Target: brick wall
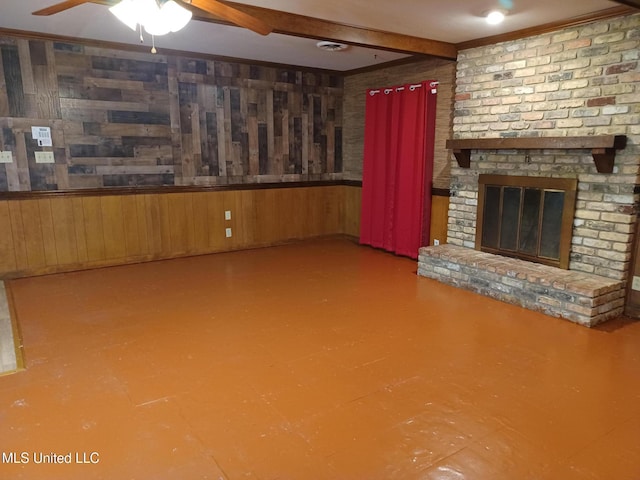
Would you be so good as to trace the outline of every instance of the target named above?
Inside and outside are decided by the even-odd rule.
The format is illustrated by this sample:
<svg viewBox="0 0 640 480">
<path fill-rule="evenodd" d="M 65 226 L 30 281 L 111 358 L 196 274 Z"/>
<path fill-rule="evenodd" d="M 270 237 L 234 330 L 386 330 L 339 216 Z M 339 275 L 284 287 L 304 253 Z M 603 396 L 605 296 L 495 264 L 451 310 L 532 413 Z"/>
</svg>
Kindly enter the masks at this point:
<svg viewBox="0 0 640 480">
<path fill-rule="evenodd" d="M 362 180 L 362 169 L 364 142 L 364 129 L 366 89 L 399 85 L 427 80 L 439 80 L 437 104 L 433 183 L 436 188 L 449 188 L 450 178 L 450 169 L 449 154 L 445 145 L 451 131 L 451 109 L 453 101 L 455 80 L 455 62 L 437 59 L 430 59 L 353 75 L 345 77 L 343 112 L 344 178 L 358 180 Z"/>
<path fill-rule="evenodd" d="M 522 151 L 473 151 L 471 169 L 460 169 L 452 159 L 451 201 L 449 215 L 448 243 L 472 248 L 475 243 L 477 196 L 477 176 L 483 172 L 530 176 L 577 177 L 579 181 L 570 269 L 625 280 L 629 267 L 636 214 L 634 189 L 640 182 L 640 13 L 580 26 L 524 39 L 465 50 L 459 53 L 453 131 L 456 138 L 616 135 L 628 135 L 628 146 L 617 154 L 613 174 L 598 174 L 589 151 L 579 150 L 562 152 L 538 150 Z"/>
</svg>

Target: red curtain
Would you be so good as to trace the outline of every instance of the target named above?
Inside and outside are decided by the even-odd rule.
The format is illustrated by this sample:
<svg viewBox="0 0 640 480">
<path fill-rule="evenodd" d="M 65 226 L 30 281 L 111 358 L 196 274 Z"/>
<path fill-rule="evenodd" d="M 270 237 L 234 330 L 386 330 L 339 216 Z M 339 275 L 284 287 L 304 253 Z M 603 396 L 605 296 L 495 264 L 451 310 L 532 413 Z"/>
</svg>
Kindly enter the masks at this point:
<svg viewBox="0 0 640 480">
<path fill-rule="evenodd" d="M 436 81 L 425 81 L 420 83 L 367 91 L 364 152 L 360 243 L 383 249 L 401 255 L 417 259 L 419 246 L 428 245 L 430 221 L 436 102 Z"/>
</svg>

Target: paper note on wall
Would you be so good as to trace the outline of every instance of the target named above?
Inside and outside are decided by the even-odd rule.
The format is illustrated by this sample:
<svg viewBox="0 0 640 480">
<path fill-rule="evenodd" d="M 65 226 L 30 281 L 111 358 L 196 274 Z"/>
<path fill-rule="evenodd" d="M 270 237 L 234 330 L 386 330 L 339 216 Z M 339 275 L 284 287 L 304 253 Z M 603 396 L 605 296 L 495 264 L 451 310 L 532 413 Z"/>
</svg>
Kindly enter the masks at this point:
<svg viewBox="0 0 640 480">
<path fill-rule="evenodd" d="M 38 142 L 38 146 L 52 146 L 52 142 L 51 133 L 50 127 L 32 127 L 32 138 Z"/>
</svg>

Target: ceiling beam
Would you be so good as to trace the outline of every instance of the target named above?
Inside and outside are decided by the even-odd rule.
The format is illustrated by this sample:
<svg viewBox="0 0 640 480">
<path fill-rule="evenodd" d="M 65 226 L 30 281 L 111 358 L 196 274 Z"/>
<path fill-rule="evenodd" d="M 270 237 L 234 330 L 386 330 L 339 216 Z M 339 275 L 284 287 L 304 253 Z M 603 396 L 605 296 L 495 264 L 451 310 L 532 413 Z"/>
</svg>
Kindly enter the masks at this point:
<svg viewBox="0 0 640 480">
<path fill-rule="evenodd" d="M 353 26 L 336 22 L 254 6 L 230 2 L 224 2 L 230 6 L 261 19 L 272 27 L 274 32 L 287 35 L 323 40 L 328 40 L 353 45 L 403 53 L 427 55 L 449 59 L 457 59 L 457 49 L 455 45 L 450 43 L 418 37 L 368 28 Z M 217 23 L 226 23 L 211 15 L 198 12 L 193 16 L 199 20 Z"/>
<path fill-rule="evenodd" d="M 617 3 L 618 3 L 636 8 L 636 9 L 640 9 L 640 0 L 611 0 Z"/>
</svg>

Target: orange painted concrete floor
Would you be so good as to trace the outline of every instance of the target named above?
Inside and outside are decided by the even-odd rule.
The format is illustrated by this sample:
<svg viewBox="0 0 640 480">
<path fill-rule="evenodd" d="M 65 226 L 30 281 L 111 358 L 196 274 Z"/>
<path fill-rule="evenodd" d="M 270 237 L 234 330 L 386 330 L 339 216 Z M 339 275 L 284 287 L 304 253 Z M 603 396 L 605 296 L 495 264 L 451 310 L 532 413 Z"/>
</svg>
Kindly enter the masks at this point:
<svg viewBox="0 0 640 480">
<path fill-rule="evenodd" d="M 640 322 L 618 320 L 592 330 L 417 277 L 415 262 L 337 238 L 270 248 L 10 281 L 23 340 L 27 370 L 0 378 L 0 479 L 470 479 L 474 480 L 577 479 L 640 479 Z"/>
</svg>

